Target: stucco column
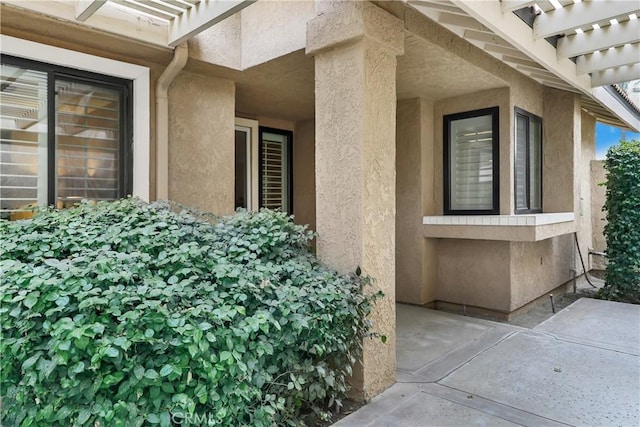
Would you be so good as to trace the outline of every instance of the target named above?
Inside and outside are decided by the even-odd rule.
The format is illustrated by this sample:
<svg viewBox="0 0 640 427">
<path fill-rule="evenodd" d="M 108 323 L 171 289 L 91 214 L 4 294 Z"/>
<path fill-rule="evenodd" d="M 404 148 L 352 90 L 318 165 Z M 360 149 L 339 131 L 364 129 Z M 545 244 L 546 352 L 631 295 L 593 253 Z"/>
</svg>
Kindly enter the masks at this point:
<svg viewBox="0 0 640 427">
<path fill-rule="evenodd" d="M 403 52 L 404 40 L 403 26 L 400 21 L 368 2 L 327 2 L 317 2 L 320 15 L 309 22 L 307 29 L 307 53 L 315 56 L 316 160 L 316 201 L 317 253 L 323 262 L 343 273 L 355 272 L 359 265 L 363 273 L 375 279 L 372 291 L 380 289 L 386 294 L 377 304 L 371 316 L 375 331 L 387 337 L 386 344 L 379 339 L 365 339 L 362 363 L 355 369 L 352 381 L 356 397 L 367 400 L 395 382 L 395 198 L 396 56 Z"/>
</svg>

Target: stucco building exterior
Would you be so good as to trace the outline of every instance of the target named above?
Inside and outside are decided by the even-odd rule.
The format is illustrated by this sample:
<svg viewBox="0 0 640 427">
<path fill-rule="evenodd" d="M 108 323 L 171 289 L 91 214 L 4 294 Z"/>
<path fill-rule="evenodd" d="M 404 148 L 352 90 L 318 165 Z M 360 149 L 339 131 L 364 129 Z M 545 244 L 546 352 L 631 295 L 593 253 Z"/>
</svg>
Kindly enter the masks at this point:
<svg viewBox="0 0 640 427">
<path fill-rule="evenodd" d="M 320 258 L 341 272 L 352 272 L 359 266 L 385 294 L 372 315 L 376 330 L 389 338 L 386 343 L 367 341 L 364 358 L 353 382 L 365 399 L 375 395 L 395 381 L 395 302 L 505 317 L 563 286 L 583 270 L 576 256 L 576 240 L 585 254 L 592 245 L 591 161 L 595 155 L 595 120 L 637 129 L 639 114 L 610 90 L 598 92 L 583 89 L 584 76 L 577 74 L 563 80 L 565 62 L 549 63 L 546 44 L 537 55 L 522 49 L 517 35 L 500 34 L 472 2 L 334 1 L 266 1 L 248 2 L 212 26 L 173 47 L 158 41 L 165 21 L 161 13 L 138 14 L 107 1 L 93 16 L 79 20 L 76 1 L 1 1 L 3 126 L 2 215 L 10 218 L 28 203 L 66 205 L 79 198 L 113 198 L 131 194 L 150 200 L 167 198 L 218 214 L 229 214 L 236 208 L 281 207 L 318 233 L 316 250 Z M 502 7 L 499 1 L 486 1 L 487 14 Z M 502 18 L 511 23 L 515 14 L 506 9 Z M 199 1 L 173 1 L 193 8 Z"/>
</svg>

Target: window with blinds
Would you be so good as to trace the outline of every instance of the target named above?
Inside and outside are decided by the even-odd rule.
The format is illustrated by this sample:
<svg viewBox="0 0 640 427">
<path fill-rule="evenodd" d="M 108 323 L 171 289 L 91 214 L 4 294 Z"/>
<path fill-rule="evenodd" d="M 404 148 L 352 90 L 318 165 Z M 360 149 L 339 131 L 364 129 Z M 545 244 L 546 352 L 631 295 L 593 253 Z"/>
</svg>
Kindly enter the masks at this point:
<svg viewBox="0 0 640 427">
<path fill-rule="evenodd" d="M 1 116 L 0 147 L 0 216 L 5 218 L 30 206 L 47 205 L 47 180 L 48 166 L 47 162 L 48 92 L 47 73 L 2 62 L 0 66 L 0 112 Z"/>
<path fill-rule="evenodd" d="M 45 206 L 68 207 L 83 199 L 98 200 L 112 200 L 130 194 L 131 157 L 126 148 L 130 142 L 130 100 L 127 96 L 130 82 L 123 80 L 2 55 L 0 75 L 1 144 L 0 149 L 0 214 L 2 218 L 20 218 L 19 213 L 34 205 Z"/>
<path fill-rule="evenodd" d="M 515 203 L 516 213 L 533 213 L 542 212 L 542 120 L 538 117 L 519 109 L 515 110 L 515 160 L 514 165 L 515 187 Z"/>
<path fill-rule="evenodd" d="M 498 123 L 498 108 L 482 110 L 445 116 L 444 120 L 445 134 L 445 213 L 471 214 L 478 213 L 498 213 L 498 139 L 497 135 Z"/>
<path fill-rule="evenodd" d="M 292 213 L 291 204 L 291 157 L 292 133 L 287 131 L 267 128 L 260 128 L 260 146 L 259 150 L 260 156 L 259 162 L 260 184 L 260 206 L 271 209 L 279 209 L 285 212 Z"/>
</svg>

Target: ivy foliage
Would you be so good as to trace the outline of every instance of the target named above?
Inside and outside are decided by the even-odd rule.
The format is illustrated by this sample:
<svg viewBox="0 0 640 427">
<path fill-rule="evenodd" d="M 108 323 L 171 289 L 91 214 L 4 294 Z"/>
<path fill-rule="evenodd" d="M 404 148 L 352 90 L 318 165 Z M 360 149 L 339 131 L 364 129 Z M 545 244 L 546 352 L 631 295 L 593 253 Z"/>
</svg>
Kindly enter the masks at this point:
<svg viewBox="0 0 640 427">
<path fill-rule="evenodd" d="M 604 229 L 607 245 L 608 262 L 605 275 L 606 283 L 601 292 L 603 298 L 629 302 L 640 303 L 640 141 L 621 141 L 621 144 L 609 148 L 604 165 L 607 172 L 605 209 L 607 222 Z"/>
<path fill-rule="evenodd" d="M 264 210 L 258 213 L 240 211 L 231 216 L 205 219 L 202 215 L 163 204 L 147 204 L 135 198 L 111 202 L 85 204 L 63 211 L 44 210 L 28 221 L 0 222 L 2 244 L 0 296 L 2 425 L 123 426 L 190 424 L 233 426 L 300 425 L 308 414 L 328 416 L 326 409 L 339 407 L 348 387 L 346 381 L 360 352 L 363 338 L 371 335 L 367 316 L 378 293 L 362 292 L 367 279 L 353 275 L 340 275 L 321 265 L 307 249 L 313 234 L 282 213 Z"/>
</svg>

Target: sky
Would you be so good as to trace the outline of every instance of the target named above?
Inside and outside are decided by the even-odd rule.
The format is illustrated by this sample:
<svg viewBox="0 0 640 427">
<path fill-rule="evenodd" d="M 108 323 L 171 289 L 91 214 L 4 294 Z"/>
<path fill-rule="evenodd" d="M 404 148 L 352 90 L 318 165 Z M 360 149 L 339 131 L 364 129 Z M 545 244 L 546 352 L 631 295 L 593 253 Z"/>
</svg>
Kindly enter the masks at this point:
<svg viewBox="0 0 640 427">
<path fill-rule="evenodd" d="M 605 159 L 607 150 L 610 146 L 618 144 L 622 137 L 622 131 L 620 128 L 603 124 L 598 122 L 596 125 L 596 159 Z M 624 131 L 625 133 L 626 140 L 640 140 L 640 133 L 637 133 L 628 131 Z"/>
</svg>

